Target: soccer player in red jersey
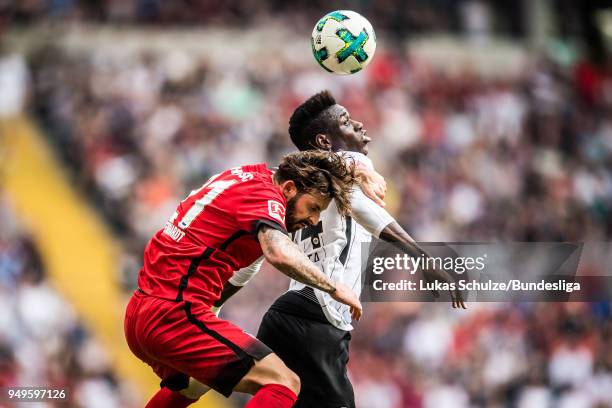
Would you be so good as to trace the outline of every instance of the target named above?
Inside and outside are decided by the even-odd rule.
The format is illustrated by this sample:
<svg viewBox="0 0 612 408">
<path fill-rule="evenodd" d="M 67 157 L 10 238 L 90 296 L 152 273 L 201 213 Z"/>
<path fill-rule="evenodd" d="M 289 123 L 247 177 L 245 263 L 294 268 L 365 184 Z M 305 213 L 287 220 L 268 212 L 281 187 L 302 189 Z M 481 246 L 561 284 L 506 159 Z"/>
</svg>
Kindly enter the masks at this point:
<svg viewBox="0 0 612 408">
<path fill-rule="evenodd" d="M 292 280 L 288 291 L 282 295 L 272 304 L 262 320 L 257 337 L 274 350 L 287 366 L 301 378 L 301 392 L 294 408 L 339 407 L 352 408 L 356 406 L 353 388 L 348 375 L 348 364 L 352 325 L 349 308 L 336 302 L 326 294 Z M 303 252 L 328 276 L 338 282 L 345 282 L 359 295 L 362 287 L 363 262 L 368 256 L 368 250 L 362 247 L 372 241 L 372 236 L 392 244 L 412 257 L 429 256 L 377 201 L 384 197 L 385 184 L 379 185 L 383 190 L 367 194 L 362 183 L 351 192 L 351 217 L 339 213 L 332 204 L 322 213 L 318 224 L 293 233 L 293 238 Z M 296 108 L 290 119 L 289 134 L 297 148 L 304 151 L 315 149 L 339 152 L 376 174 L 372 162 L 367 156 L 370 139 L 362 123 L 350 117 L 348 110 L 337 103 L 328 90 L 314 95 Z M 231 278 L 226 284 L 220 300 L 214 306 L 219 309 L 223 302 L 243 287 L 257 271 L 246 267 Z M 453 276 L 445 270 L 423 269 L 424 278 L 434 281 L 454 282 Z M 466 306 L 458 290 L 450 293 L 453 308 Z"/>
<path fill-rule="evenodd" d="M 340 211 L 349 212 L 349 194 L 355 178 L 354 171 L 340 156 L 326 152 L 311 151 L 288 154 L 274 173 L 263 164 L 236 167 L 214 176 L 177 206 L 177 210 L 165 226 L 154 235 L 145 248 L 144 263 L 138 278 L 139 289 L 133 295 L 127 307 L 125 321 L 125 334 L 129 347 L 138 358 L 150 365 L 161 380 L 161 390 L 148 402 L 147 407 L 185 407 L 196 401 L 208 386 L 226 396 L 236 391 L 254 395 L 246 407 L 287 408 L 293 406 L 299 392 L 299 378 L 265 345 L 230 322 L 220 319 L 211 311 L 211 307 L 219 298 L 224 285 L 236 271 L 251 264 L 262 255 L 276 268 L 291 278 L 328 293 L 335 299 L 349 306 L 355 319 L 361 316 L 361 305 L 355 294 L 346 285 L 333 283 L 299 250 L 285 233 L 318 223 L 321 212 L 333 199 Z"/>
</svg>

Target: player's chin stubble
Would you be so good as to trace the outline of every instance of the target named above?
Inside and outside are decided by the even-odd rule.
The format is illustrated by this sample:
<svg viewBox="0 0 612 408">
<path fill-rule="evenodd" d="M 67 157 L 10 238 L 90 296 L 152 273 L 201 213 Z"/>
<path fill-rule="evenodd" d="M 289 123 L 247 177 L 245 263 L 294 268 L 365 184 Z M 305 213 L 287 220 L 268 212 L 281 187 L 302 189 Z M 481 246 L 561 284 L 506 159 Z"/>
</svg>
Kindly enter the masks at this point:
<svg viewBox="0 0 612 408">
<path fill-rule="evenodd" d="M 286 227 L 289 232 L 293 232 L 303 228 L 299 225 L 299 221 L 294 217 L 295 211 L 295 207 L 297 199 L 299 195 L 296 195 L 287 202 L 286 221 Z"/>
</svg>

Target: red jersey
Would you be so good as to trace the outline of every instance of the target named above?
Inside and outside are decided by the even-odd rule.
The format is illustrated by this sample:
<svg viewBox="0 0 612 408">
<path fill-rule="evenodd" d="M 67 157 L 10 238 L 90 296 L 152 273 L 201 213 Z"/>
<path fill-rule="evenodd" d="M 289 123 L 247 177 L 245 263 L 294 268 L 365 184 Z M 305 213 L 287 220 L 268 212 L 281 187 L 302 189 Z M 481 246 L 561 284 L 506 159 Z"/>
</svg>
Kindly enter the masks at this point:
<svg viewBox="0 0 612 408">
<path fill-rule="evenodd" d="M 285 232 L 285 197 L 273 182 L 272 173 L 264 163 L 233 168 L 212 177 L 199 189 L 194 191 L 180 203 L 172 218 L 151 239 L 145 249 L 143 267 L 139 274 L 138 283 L 141 290 L 150 295 L 170 300 L 213 303 L 219 298 L 226 281 L 238 270 L 249 265 L 263 254 L 256 235 L 261 225 L 265 224 Z"/>
</svg>

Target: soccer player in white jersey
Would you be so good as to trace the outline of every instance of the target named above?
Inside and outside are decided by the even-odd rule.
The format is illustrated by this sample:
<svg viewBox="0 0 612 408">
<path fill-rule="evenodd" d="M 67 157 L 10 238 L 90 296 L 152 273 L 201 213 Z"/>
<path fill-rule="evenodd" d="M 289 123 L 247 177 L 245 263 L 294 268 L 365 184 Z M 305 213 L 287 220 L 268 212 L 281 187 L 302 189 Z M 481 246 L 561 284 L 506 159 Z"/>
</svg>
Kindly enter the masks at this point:
<svg viewBox="0 0 612 408">
<path fill-rule="evenodd" d="M 264 316 L 257 337 L 272 349 L 301 378 L 301 391 L 295 407 L 310 408 L 328 408 L 355 407 L 353 388 L 347 376 L 348 351 L 352 327 L 349 308 L 334 300 L 327 294 L 292 280 L 288 291 L 277 299 Z M 361 293 L 362 273 L 362 243 L 370 242 L 373 236 L 396 245 L 412 256 L 420 256 L 425 253 L 384 208 L 371 199 L 358 186 L 353 189 L 351 200 L 351 216 L 343 217 L 332 202 L 321 215 L 320 221 L 314 225 L 305 225 L 293 235 L 294 241 L 309 258 L 333 281 L 346 284 L 357 294 Z M 290 120 L 290 138 L 299 150 L 319 149 L 340 152 L 349 156 L 360 166 L 374 172 L 373 164 L 367 156 L 369 139 L 363 124 L 351 118 L 348 111 L 337 103 L 327 90 L 312 96 L 295 110 Z M 260 266 L 256 264 L 235 274 L 224 289 L 224 293 L 216 306 L 220 306 L 226 299 L 246 284 Z M 445 271 L 429 270 L 424 272 L 428 278 L 449 282 L 454 279 Z M 453 307 L 465 307 L 459 291 L 451 294 Z"/>
</svg>

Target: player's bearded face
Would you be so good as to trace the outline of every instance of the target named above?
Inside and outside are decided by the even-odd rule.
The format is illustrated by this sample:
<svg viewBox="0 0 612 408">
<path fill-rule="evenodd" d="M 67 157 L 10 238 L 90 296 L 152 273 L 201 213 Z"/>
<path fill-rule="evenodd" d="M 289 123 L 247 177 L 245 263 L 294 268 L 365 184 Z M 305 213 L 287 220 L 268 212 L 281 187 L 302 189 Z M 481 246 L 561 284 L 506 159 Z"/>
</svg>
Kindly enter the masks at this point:
<svg viewBox="0 0 612 408">
<path fill-rule="evenodd" d="M 287 231 L 292 232 L 304 228 L 308 226 L 317 224 L 320 218 L 320 213 L 329 206 L 330 199 L 320 196 L 318 197 L 309 193 L 299 193 L 287 201 L 286 222 Z"/>
</svg>

